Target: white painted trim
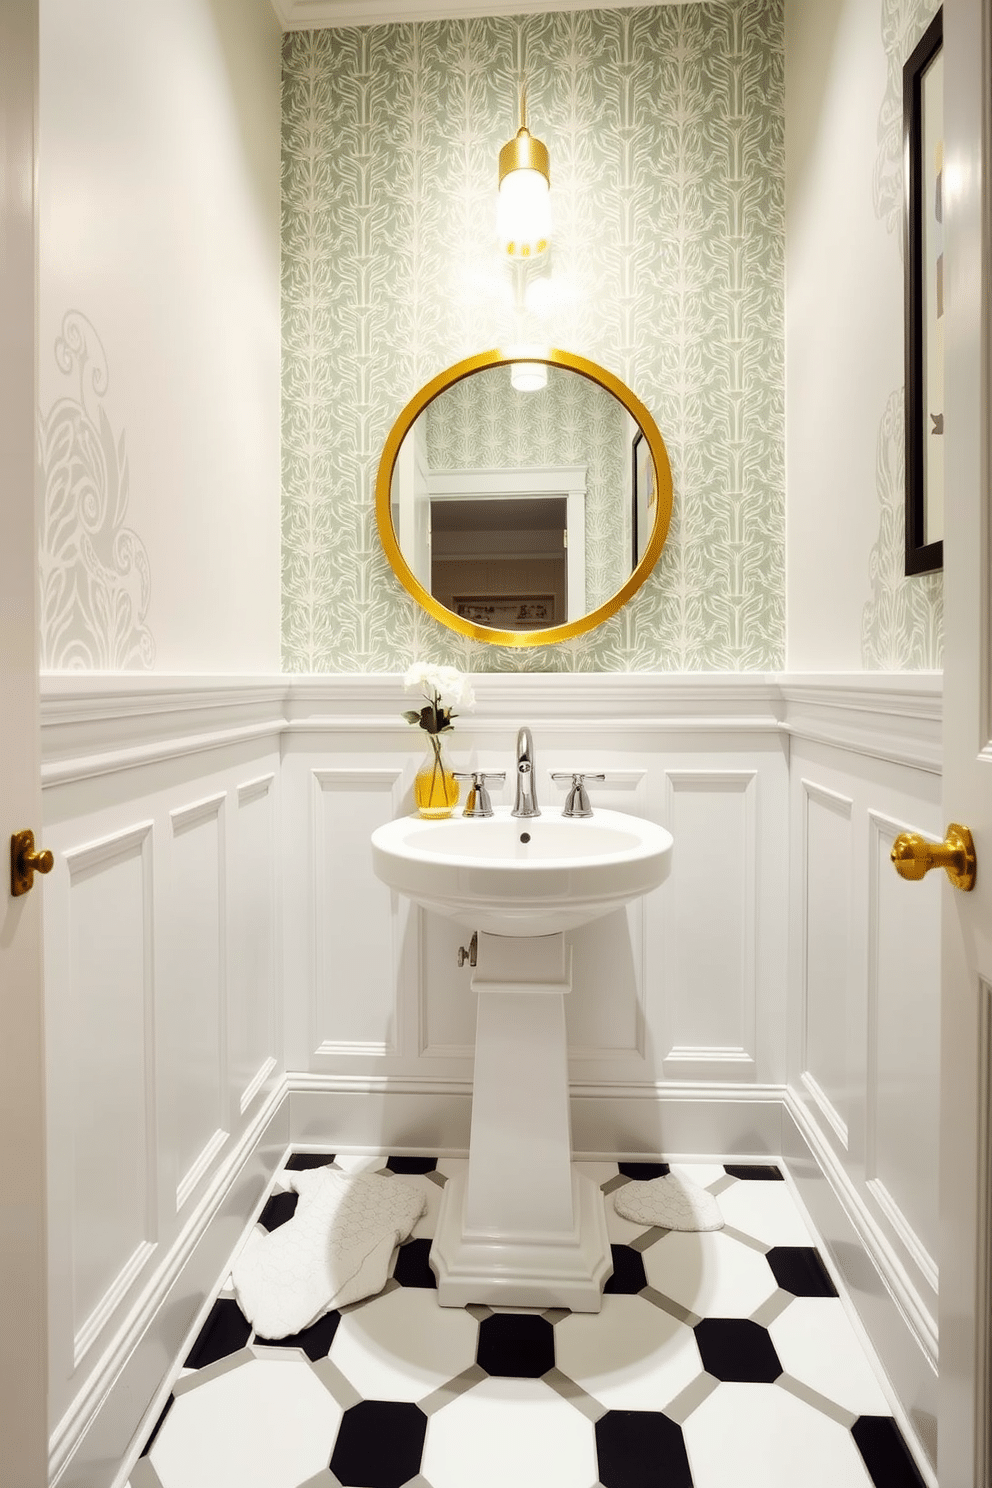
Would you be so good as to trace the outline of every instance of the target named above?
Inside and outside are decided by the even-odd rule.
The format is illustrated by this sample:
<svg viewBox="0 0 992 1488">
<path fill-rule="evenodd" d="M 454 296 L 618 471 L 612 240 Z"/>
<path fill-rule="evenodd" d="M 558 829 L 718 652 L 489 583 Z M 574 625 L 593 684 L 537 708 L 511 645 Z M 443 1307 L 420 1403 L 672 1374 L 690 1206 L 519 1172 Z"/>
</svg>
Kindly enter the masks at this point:
<svg viewBox="0 0 992 1488">
<path fill-rule="evenodd" d="M 806 1068 L 801 1075 L 801 1082 L 813 1100 L 821 1114 L 833 1130 L 845 1151 L 849 1148 L 849 1137 L 848 1126 L 811 1073 Z"/>
<path fill-rule="evenodd" d="M 841 1160 L 824 1139 L 795 1092 L 787 1088 L 783 1093 L 784 1114 L 788 1116 L 843 1209 L 855 1231 L 860 1244 L 879 1273 L 906 1326 L 935 1371 L 938 1360 L 937 1322 L 919 1295 L 895 1250 L 857 1191 Z"/>
<path fill-rule="evenodd" d="M 240 1099 L 240 1115 L 244 1113 L 261 1090 L 267 1078 L 276 1067 L 276 1059 L 271 1055 L 264 1062 L 246 1087 Z"/>
<path fill-rule="evenodd" d="M 90 1376 L 51 1435 L 49 1450 L 49 1480 L 53 1487 L 65 1476 L 66 1488 L 108 1488 L 115 1466 L 101 1455 L 75 1473 L 73 1460 L 104 1411 L 113 1409 L 114 1389 L 128 1390 L 128 1378 L 120 1379 L 143 1347 L 151 1324 L 164 1308 L 185 1267 L 192 1260 L 227 1198 L 233 1195 L 243 1200 L 243 1177 L 253 1162 L 258 1170 L 256 1188 L 267 1187 L 283 1152 L 264 1149 L 266 1135 L 281 1118 L 288 1091 L 284 1079 L 272 1092 L 208 1186 L 177 1240 L 148 1282 L 106 1348 Z M 202 1292 L 217 1284 L 215 1273 L 195 1279 L 189 1290 Z M 150 1367 L 161 1372 L 161 1353 L 155 1342 L 149 1341 L 155 1355 Z M 246 1213 L 241 1227 L 252 1217 Z"/>
<path fill-rule="evenodd" d="M 222 807 L 226 799 L 227 793 L 221 792 L 169 811 L 169 815 L 174 836 L 211 818 L 219 820 Z"/>
<path fill-rule="evenodd" d="M 139 1243 L 95 1308 L 75 1335 L 73 1342 L 73 1368 L 77 1367 L 110 1317 L 157 1248 L 154 1242 L 145 1240 Z"/>
<path fill-rule="evenodd" d="M 717 673 L 483 673 L 472 677 L 478 705 L 458 723 L 463 733 L 515 729 L 523 712 L 532 727 L 621 733 L 778 734 L 940 773 L 942 690 L 939 674 L 880 674 L 810 675 Z M 66 673 L 42 675 L 43 785 L 48 788 L 180 756 L 304 732 L 402 732 L 405 700 L 400 674 L 209 678 Z"/>
<path fill-rule="evenodd" d="M 268 795 L 276 777 L 273 771 L 267 774 L 245 782 L 237 786 L 237 802 L 239 807 L 249 804 L 254 800 L 263 798 Z"/>
<path fill-rule="evenodd" d="M 178 1185 L 176 1192 L 176 1212 L 181 1211 L 187 1201 L 209 1168 L 213 1160 L 223 1147 L 229 1138 L 229 1132 L 219 1127 L 209 1139 Z"/>
</svg>

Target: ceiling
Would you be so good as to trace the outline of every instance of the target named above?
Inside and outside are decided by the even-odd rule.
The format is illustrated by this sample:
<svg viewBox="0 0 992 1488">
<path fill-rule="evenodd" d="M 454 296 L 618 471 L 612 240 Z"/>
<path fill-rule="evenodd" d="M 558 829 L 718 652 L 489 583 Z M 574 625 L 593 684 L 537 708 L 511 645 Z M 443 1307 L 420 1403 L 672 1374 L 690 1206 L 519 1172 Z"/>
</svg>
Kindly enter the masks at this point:
<svg viewBox="0 0 992 1488">
<path fill-rule="evenodd" d="M 597 8 L 631 8 L 644 0 L 611 0 L 605 7 L 601 0 L 271 0 L 284 30 L 362 25 L 494 15 L 519 15 L 543 12 L 585 10 Z M 685 0 L 655 0 L 655 3 L 676 4 Z"/>
</svg>

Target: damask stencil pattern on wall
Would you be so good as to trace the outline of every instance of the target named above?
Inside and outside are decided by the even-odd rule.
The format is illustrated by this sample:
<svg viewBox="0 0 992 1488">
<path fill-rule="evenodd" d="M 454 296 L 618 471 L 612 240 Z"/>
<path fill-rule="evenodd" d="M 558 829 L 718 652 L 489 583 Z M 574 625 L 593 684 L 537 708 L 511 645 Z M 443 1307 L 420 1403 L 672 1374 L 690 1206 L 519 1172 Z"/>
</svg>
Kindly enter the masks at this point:
<svg viewBox="0 0 992 1488">
<path fill-rule="evenodd" d="M 39 459 L 42 496 L 39 541 L 40 583 L 40 664 L 43 669 L 123 670 L 152 667 L 155 654 L 154 638 L 145 622 L 150 596 L 150 573 L 146 551 L 138 535 L 125 525 L 130 484 L 124 432 L 115 435 L 103 404 L 109 385 L 109 371 L 102 341 L 90 321 L 78 311 L 68 311 L 53 349 L 56 363 L 72 387 L 39 418 Z"/>
<path fill-rule="evenodd" d="M 879 534 L 868 561 L 872 595 L 862 614 L 862 661 L 867 670 L 938 670 L 942 664 L 943 575 L 939 573 L 905 577 L 905 454 L 904 391 L 901 386 L 890 394 L 880 419 L 876 468 L 876 492 L 879 504 Z M 879 145 L 873 180 L 875 214 L 888 230 L 893 244 L 893 267 L 896 274 L 903 249 L 902 69 L 938 8 L 934 0 L 881 0 L 882 40 L 887 60 L 887 83 L 879 114 Z"/>
<path fill-rule="evenodd" d="M 591 11 L 290 33 L 284 50 L 284 504 L 283 515 L 284 665 L 291 671 L 392 671 L 419 655 L 480 670 L 775 670 L 784 660 L 783 21 L 781 0 L 728 0 L 724 3 Z M 547 342 L 595 359 L 626 382 L 653 411 L 674 465 L 675 506 L 669 540 L 655 574 L 627 607 L 597 632 L 558 646 L 496 650 L 453 635 L 419 610 L 394 580 L 377 543 L 373 499 L 376 465 L 388 428 L 413 392 L 446 365 L 511 338 L 515 326 L 493 232 L 496 154 L 516 126 L 517 79 L 526 70 L 530 121 L 551 151 L 555 223 L 551 282 L 555 292 L 541 327 Z"/>
</svg>

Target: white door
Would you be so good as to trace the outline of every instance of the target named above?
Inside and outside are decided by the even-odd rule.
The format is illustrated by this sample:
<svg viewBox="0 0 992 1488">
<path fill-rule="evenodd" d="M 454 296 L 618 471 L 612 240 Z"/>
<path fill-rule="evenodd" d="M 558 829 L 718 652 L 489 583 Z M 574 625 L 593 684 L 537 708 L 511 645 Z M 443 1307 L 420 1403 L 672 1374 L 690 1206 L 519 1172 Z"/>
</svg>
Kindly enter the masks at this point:
<svg viewBox="0 0 992 1488">
<path fill-rule="evenodd" d="M 48 1483 L 43 1031 L 40 878 L 31 893 L 12 898 L 9 883 L 9 840 L 14 831 L 40 828 L 34 518 L 36 397 L 35 382 L 35 136 L 38 0 L 2 0 L 0 7 L 0 871 L 0 1339 L 0 1488 L 21 1488 Z"/>
<path fill-rule="evenodd" d="M 990 1292 L 988 1111 L 992 1084 L 992 633 L 989 476 L 989 289 L 987 104 L 991 73 L 982 16 L 989 0 L 944 0 L 946 417 L 944 805 L 947 819 L 972 829 L 978 861 L 975 890 L 964 894 L 944 882 L 942 916 L 941 1116 L 938 1471 L 940 1488 L 988 1488 Z"/>
</svg>

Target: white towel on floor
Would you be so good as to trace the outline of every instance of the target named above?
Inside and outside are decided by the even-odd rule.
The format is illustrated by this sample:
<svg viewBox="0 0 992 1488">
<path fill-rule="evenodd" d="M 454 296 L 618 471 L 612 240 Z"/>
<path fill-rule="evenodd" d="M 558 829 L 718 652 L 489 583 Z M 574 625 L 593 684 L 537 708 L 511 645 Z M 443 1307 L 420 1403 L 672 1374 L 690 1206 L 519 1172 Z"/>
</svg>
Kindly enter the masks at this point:
<svg viewBox="0 0 992 1488">
<path fill-rule="evenodd" d="M 407 1237 L 427 1206 L 425 1194 L 399 1178 L 370 1174 L 352 1175 L 326 1168 L 287 1172 L 283 1177 L 301 1195 L 293 1218 L 270 1233 L 256 1226 L 232 1268 L 232 1281 L 241 1310 L 263 1338 L 279 1339 L 299 1332 L 331 1310 L 383 1290 L 393 1248 Z"/>
<path fill-rule="evenodd" d="M 648 1181 L 632 1181 L 614 1192 L 614 1207 L 620 1216 L 636 1223 L 683 1231 L 710 1231 L 723 1228 L 725 1223 L 715 1197 L 683 1175 L 671 1173 Z"/>
</svg>

